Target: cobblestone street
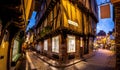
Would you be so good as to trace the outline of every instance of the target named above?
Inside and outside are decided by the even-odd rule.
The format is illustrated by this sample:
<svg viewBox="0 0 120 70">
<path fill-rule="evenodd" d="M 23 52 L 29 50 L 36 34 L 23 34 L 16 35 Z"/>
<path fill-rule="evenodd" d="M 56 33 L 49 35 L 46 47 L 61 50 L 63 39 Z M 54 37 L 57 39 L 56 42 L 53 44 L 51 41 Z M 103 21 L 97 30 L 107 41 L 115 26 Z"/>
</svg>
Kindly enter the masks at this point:
<svg viewBox="0 0 120 70">
<path fill-rule="evenodd" d="M 0 55 L 0 70 L 120 70 L 120 0 L 28 0 L 0 0 Z"/>
<path fill-rule="evenodd" d="M 67 68 L 64 70 L 71 70 L 69 69 L 74 70 L 114 70 L 115 64 L 115 54 L 114 56 L 113 52 L 106 50 L 99 49 L 95 54 L 95 56 L 90 58 L 86 60 L 86 62 L 83 61 L 74 65 Z"/>
<path fill-rule="evenodd" d="M 36 55 L 32 52 L 28 52 L 31 60 L 33 64 L 34 67 L 35 65 L 35 69 L 40 70 L 114 70 L 115 66 L 115 56 L 114 52 L 107 50 L 101 49 L 97 49 L 99 50 L 95 51 L 95 56 L 94 56 L 90 58 L 86 59 L 86 61 L 81 61 L 73 65 L 66 67 L 62 68 L 64 67 L 59 68 L 49 65 L 48 63 L 42 60 L 38 57 L 36 57 L 38 56 L 42 56 L 41 57 L 43 56 L 39 55 L 36 56 Z M 48 58 L 47 60 L 49 60 Z"/>
</svg>

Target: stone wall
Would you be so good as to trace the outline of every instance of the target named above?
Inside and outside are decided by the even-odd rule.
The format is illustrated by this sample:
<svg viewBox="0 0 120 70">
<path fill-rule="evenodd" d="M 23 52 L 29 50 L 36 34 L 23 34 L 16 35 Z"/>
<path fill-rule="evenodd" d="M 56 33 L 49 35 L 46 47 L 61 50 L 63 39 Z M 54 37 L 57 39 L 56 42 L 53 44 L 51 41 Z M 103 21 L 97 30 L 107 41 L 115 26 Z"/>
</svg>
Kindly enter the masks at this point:
<svg viewBox="0 0 120 70">
<path fill-rule="evenodd" d="M 116 70 L 120 70 L 120 2 L 118 2 L 114 4 L 115 16 L 115 23 L 116 37 L 115 41 L 116 43 Z"/>
</svg>

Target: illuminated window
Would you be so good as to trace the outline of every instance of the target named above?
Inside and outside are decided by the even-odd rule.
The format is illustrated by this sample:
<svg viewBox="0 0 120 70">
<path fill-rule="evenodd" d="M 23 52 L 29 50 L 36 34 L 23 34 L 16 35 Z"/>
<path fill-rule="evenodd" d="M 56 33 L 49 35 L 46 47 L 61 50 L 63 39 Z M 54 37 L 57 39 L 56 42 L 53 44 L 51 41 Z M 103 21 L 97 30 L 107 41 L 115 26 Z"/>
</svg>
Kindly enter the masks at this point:
<svg viewBox="0 0 120 70">
<path fill-rule="evenodd" d="M 80 41 L 80 47 L 83 47 L 83 38 L 81 36 Z"/>
<path fill-rule="evenodd" d="M 48 41 L 46 39 L 44 42 L 44 50 L 48 51 L 46 50 L 48 50 Z"/>
<path fill-rule="evenodd" d="M 16 40 L 14 40 L 13 50 L 13 54 L 12 55 L 14 56 L 18 53 L 19 49 L 19 42 Z"/>
<path fill-rule="evenodd" d="M 59 36 L 55 36 L 57 37 L 53 37 L 52 40 L 52 52 L 60 53 L 59 52 Z"/>
<path fill-rule="evenodd" d="M 75 36 L 68 36 L 68 43 L 67 41 L 68 45 L 68 49 L 67 51 L 68 53 L 71 52 L 75 52 L 75 44 L 76 46 L 75 41 Z"/>
</svg>

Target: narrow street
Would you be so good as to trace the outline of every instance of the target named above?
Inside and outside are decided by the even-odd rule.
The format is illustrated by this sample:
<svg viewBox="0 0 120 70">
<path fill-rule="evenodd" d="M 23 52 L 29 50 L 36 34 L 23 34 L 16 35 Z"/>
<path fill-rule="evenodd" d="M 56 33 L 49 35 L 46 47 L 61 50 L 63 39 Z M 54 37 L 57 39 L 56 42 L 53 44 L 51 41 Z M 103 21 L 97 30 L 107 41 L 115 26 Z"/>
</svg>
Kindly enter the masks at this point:
<svg viewBox="0 0 120 70">
<path fill-rule="evenodd" d="M 120 0 L 28 0 L 0 0 L 0 9 L 1 7 L 0 14 L 0 70 L 120 70 Z"/>
<path fill-rule="evenodd" d="M 74 65 L 75 66 L 71 66 L 67 68 L 65 69 L 67 70 L 114 70 L 115 64 L 115 54 L 114 56 L 113 52 L 107 50 L 99 49 L 95 54 L 95 56 L 90 58 L 86 60 L 86 62 L 83 61 Z"/>
<path fill-rule="evenodd" d="M 62 68 L 57 68 L 48 64 L 48 63 L 42 60 L 40 60 L 42 59 L 36 56 L 42 56 L 41 57 L 43 56 L 36 54 L 35 56 L 35 53 L 33 52 L 28 52 L 28 54 L 30 58 L 31 62 L 32 60 L 33 67 L 37 70 L 114 70 L 115 66 L 115 56 L 114 52 L 108 50 L 102 49 L 97 49 L 99 50 L 95 51 L 95 56 L 91 57 L 87 59 L 85 60 L 87 61 L 81 61 L 73 65 L 65 67 L 66 68 L 60 67 Z M 48 58 L 47 60 L 49 60 Z"/>
</svg>

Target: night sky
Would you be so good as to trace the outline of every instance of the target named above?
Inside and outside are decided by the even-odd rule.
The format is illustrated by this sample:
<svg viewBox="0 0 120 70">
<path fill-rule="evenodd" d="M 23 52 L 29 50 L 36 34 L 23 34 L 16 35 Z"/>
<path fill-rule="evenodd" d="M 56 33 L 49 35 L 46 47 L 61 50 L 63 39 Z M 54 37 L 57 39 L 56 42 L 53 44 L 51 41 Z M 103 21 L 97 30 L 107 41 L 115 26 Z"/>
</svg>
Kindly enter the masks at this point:
<svg viewBox="0 0 120 70">
<path fill-rule="evenodd" d="M 30 29 L 28 28 L 30 28 L 35 25 L 35 20 L 36 12 L 34 10 L 30 19 L 30 23 L 28 25 L 26 29 L 26 31 Z"/>
<path fill-rule="evenodd" d="M 97 34 L 100 30 L 104 30 L 107 34 L 109 31 L 112 31 L 114 27 L 113 16 L 112 12 L 113 13 L 112 9 L 113 11 L 113 8 L 111 4 L 110 3 L 111 11 L 111 18 L 107 18 L 103 19 L 100 18 L 100 6 L 98 6 L 98 11 L 99 15 L 98 13 L 99 17 L 99 22 L 97 24 L 97 32 L 96 32 Z M 36 12 L 34 11 L 30 20 L 30 23 L 28 25 L 26 30 L 27 30 L 33 26 L 34 26 L 35 22 L 35 18 Z M 96 0 L 98 5 L 105 2 L 106 1 L 110 1 L 108 0 Z"/>
</svg>

